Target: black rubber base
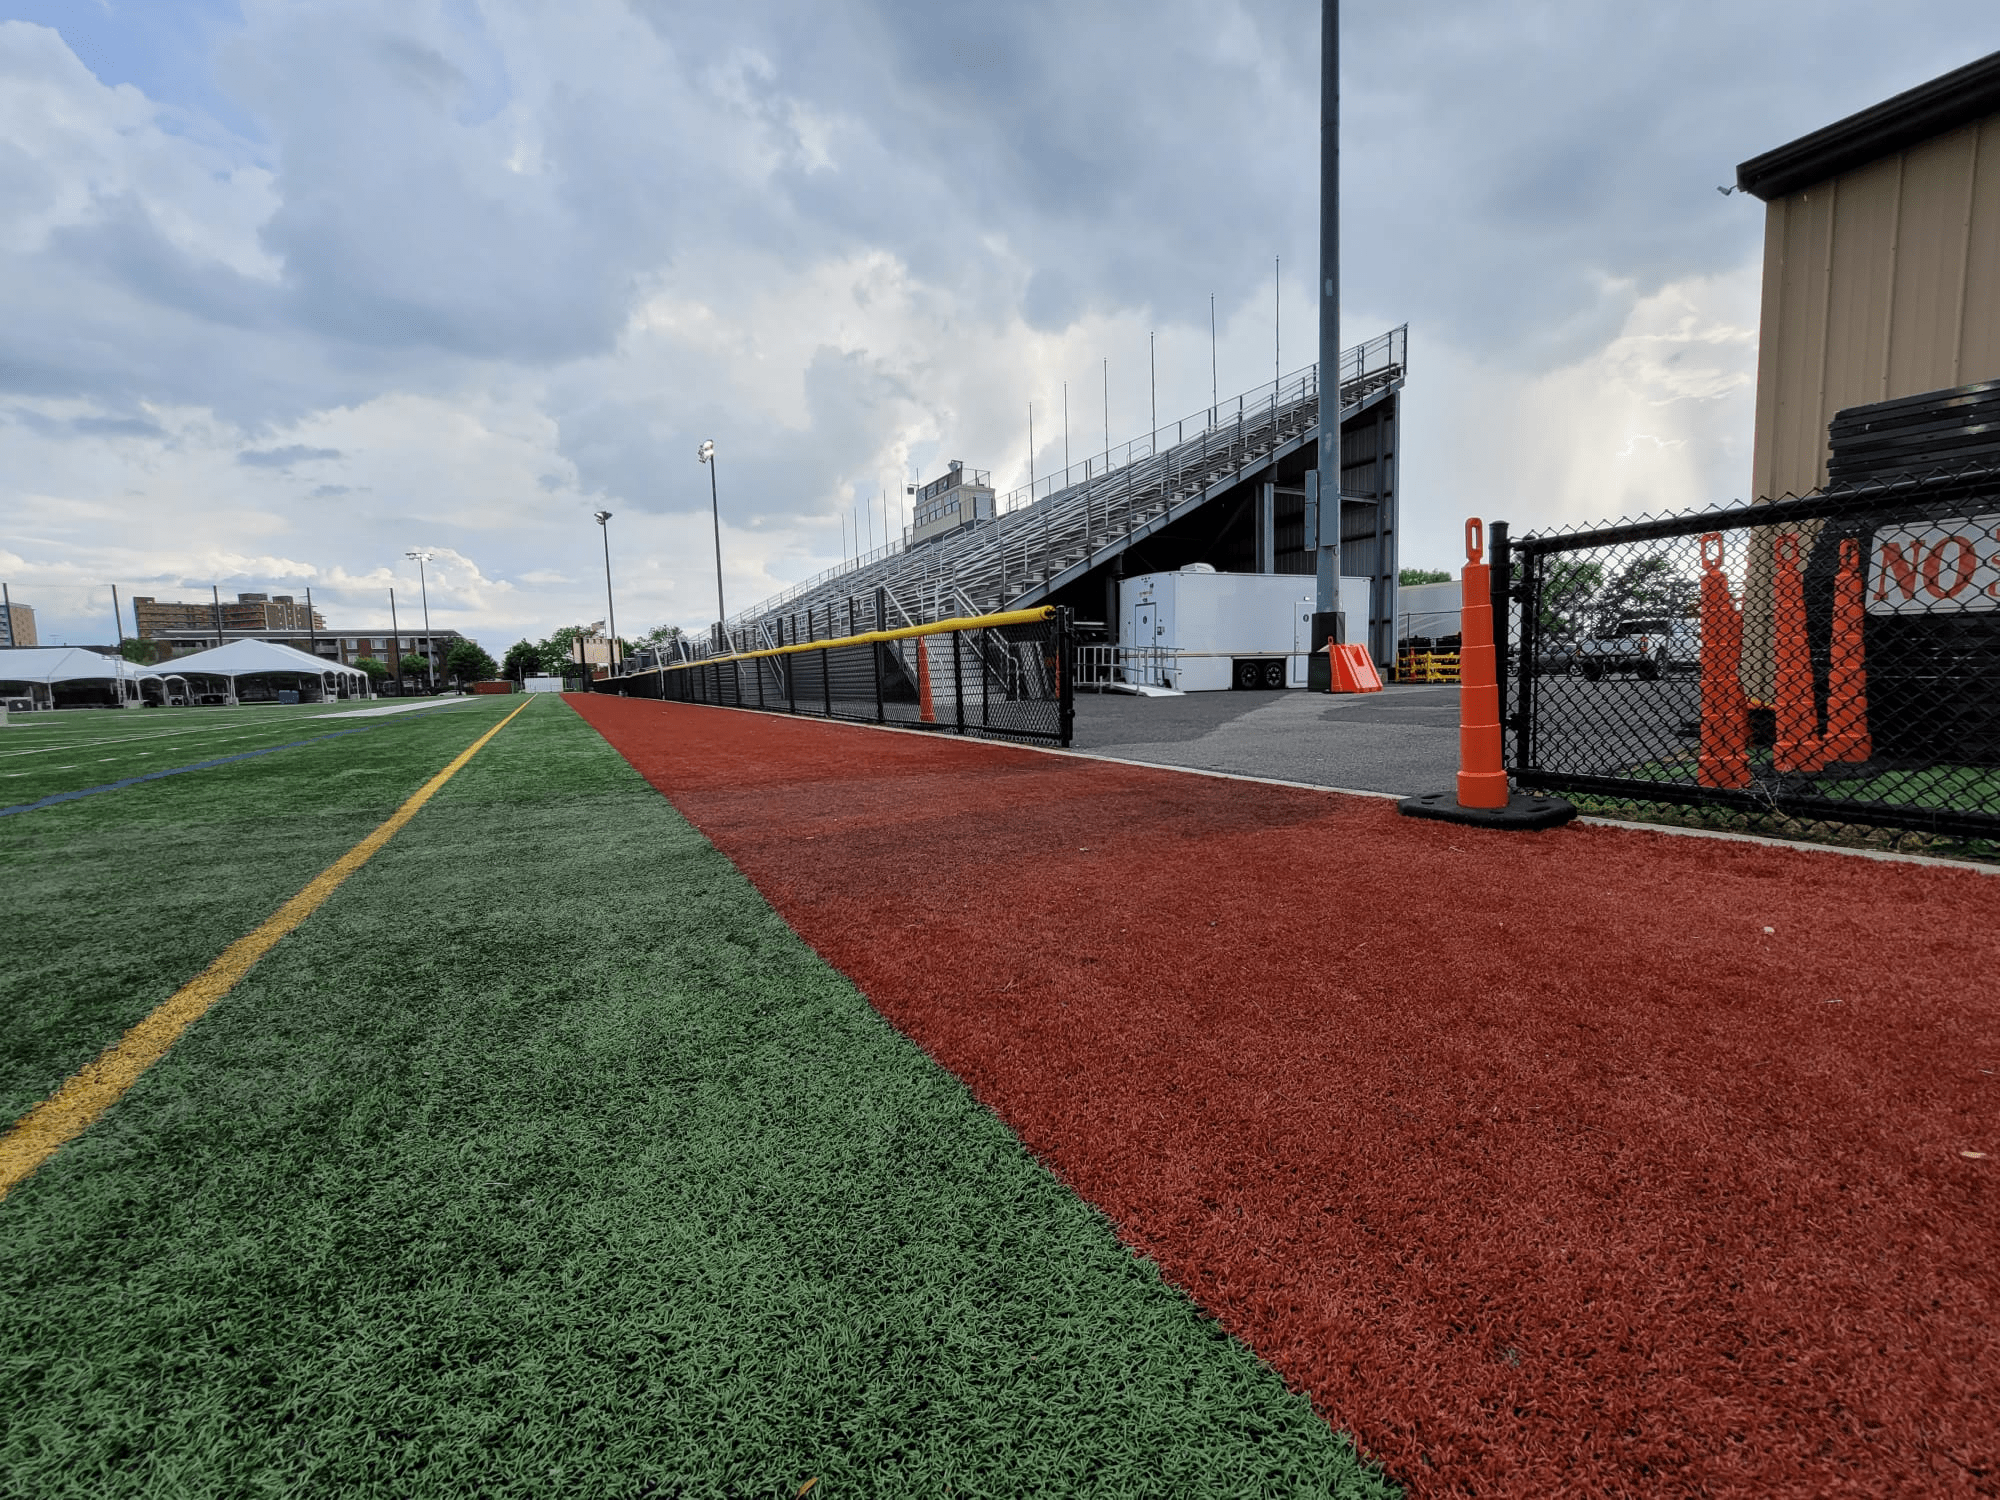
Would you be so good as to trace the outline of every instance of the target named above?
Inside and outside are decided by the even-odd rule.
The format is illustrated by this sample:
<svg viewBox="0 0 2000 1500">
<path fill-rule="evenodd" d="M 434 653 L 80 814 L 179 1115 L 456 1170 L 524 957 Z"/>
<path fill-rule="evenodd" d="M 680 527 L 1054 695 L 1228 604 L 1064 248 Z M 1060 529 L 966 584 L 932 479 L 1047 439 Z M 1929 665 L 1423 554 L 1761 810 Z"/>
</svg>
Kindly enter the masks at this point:
<svg viewBox="0 0 2000 1500">
<path fill-rule="evenodd" d="M 1534 830 L 1558 827 L 1576 817 L 1575 807 L 1564 799 L 1513 792 L 1504 808 L 1487 809 L 1462 807 L 1457 801 L 1455 792 L 1443 792 L 1401 799 L 1398 804 L 1400 813 L 1413 817 L 1495 829 Z"/>
</svg>

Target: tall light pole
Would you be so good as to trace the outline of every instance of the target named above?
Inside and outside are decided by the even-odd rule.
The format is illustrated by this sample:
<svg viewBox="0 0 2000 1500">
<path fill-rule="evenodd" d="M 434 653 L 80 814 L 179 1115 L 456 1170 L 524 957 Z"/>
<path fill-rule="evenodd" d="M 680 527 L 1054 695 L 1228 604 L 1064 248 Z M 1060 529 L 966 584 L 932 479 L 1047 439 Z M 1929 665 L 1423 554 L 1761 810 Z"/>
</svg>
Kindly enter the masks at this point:
<svg viewBox="0 0 2000 1500">
<path fill-rule="evenodd" d="M 1336 632 L 1340 631 L 1341 515 L 1340 473 L 1339 178 L 1339 0 L 1322 0 L 1322 34 L 1320 207 L 1317 453 L 1314 495 L 1317 525 L 1316 607 Z M 1332 638 L 1342 643 L 1349 637 L 1337 632 Z"/>
<path fill-rule="evenodd" d="M 612 579 L 608 545 L 608 521 L 613 514 L 607 510 L 601 510 L 594 513 L 594 518 L 600 526 L 604 549 L 607 595 L 607 625 L 610 638 L 607 653 L 608 676 L 616 670 L 618 655 L 618 638 L 615 625 L 615 608 L 613 604 Z"/>
<path fill-rule="evenodd" d="M 430 686 L 435 690 L 437 674 L 436 654 L 428 615 L 426 565 L 434 554 L 423 550 L 406 551 L 406 557 L 419 562 L 420 574 L 420 588 L 425 637 L 425 655 Z"/>
<path fill-rule="evenodd" d="M 719 502 L 717 491 L 715 446 L 712 440 L 703 440 L 698 449 L 698 461 L 708 467 L 711 481 L 712 516 L 714 527 L 718 607 L 718 645 L 724 645 L 723 634 L 726 628 L 726 606 L 724 600 L 722 558 L 720 547 Z"/>
</svg>

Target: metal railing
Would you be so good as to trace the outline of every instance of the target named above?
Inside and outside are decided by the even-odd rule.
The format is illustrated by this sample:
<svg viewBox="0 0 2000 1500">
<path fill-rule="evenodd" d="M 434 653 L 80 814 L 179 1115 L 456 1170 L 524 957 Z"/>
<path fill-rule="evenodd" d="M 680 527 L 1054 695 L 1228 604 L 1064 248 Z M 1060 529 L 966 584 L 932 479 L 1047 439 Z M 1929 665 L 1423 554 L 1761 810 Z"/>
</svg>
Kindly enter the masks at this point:
<svg viewBox="0 0 2000 1500">
<path fill-rule="evenodd" d="M 1067 611 L 1047 607 L 890 629 L 879 607 L 874 629 L 816 641 L 801 641 L 596 681 L 597 692 L 887 725 L 988 738 L 1048 741 L 1067 747 L 1071 741 L 1074 713 L 1071 623 Z"/>
<path fill-rule="evenodd" d="M 828 569 L 737 614 L 726 623 L 727 640 L 708 647 L 716 655 L 742 650 L 754 642 L 758 627 L 783 619 L 786 628 L 818 632 L 882 588 L 909 620 L 924 620 L 1002 608 L 1028 599 L 1065 569 L 1086 561 L 1194 495 L 1315 431 L 1318 418 L 1318 372 L 1316 364 L 1242 392 L 996 498 L 995 517 L 914 545 L 905 537 Z M 1402 381 L 1407 363 L 1407 329 L 1403 325 L 1342 353 L 1340 367 L 1343 412 Z"/>
<path fill-rule="evenodd" d="M 1512 774 L 1523 787 L 1639 802 L 1709 807 L 1757 818 L 1851 825 L 1988 841 L 2000 840 L 2000 470 L 1973 468 L 1836 487 L 1814 495 L 1605 527 L 1496 541 L 1496 576 L 1513 578 L 1495 613 L 1513 639 L 1504 710 L 1512 733 Z"/>
</svg>

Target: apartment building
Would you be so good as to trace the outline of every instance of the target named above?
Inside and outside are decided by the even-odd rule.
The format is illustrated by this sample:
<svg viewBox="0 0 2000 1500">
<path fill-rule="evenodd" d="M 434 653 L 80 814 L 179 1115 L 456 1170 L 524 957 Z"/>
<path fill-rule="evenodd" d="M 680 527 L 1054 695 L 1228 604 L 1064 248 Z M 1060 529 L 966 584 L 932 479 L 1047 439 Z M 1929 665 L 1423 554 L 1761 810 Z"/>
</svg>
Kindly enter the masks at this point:
<svg viewBox="0 0 2000 1500">
<path fill-rule="evenodd" d="M 30 606 L 10 602 L 0 608 L 0 647 L 34 647 L 39 644 L 34 611 Z"/>
<path fill-rule="evenodd" d="M 326 628 L 324 617 L 290 594 L 239 593 L 234 601 L 171 602 L 138 595 L 132 600 L 136 632 L 143 638 L 158 638 L 190 632 L 206 631 L 212 644 L 219 619 L 224 636 L 264 638 L 268 631 L 295 631 L 309 633 Z"/>
</svg>

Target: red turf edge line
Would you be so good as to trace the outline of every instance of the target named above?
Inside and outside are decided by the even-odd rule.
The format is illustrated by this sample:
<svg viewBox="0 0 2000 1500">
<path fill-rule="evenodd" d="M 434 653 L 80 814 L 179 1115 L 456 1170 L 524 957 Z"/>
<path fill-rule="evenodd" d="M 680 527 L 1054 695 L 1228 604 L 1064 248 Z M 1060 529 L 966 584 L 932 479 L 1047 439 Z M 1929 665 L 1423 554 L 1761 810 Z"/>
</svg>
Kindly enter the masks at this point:
<svg viewBox="0 0 2000 1500">
<path fill-rule="evenodd" d="M 752 879 L 794 927 L 1166 1270 L 1420 1494 L 1980 1495 L 2000 1484 L 2000 1298 L 1992 1272 L 2000 1127 L 2000 952 L 1991 887 L 1964 868 L 1798 858 L 1802 850 L 1594 826 L 1503 839 L 1401 818 L 1380 803 L 981 745 L 841 734 L 841 726 L 590 697 L 571 701 Z"/>
</svg>

